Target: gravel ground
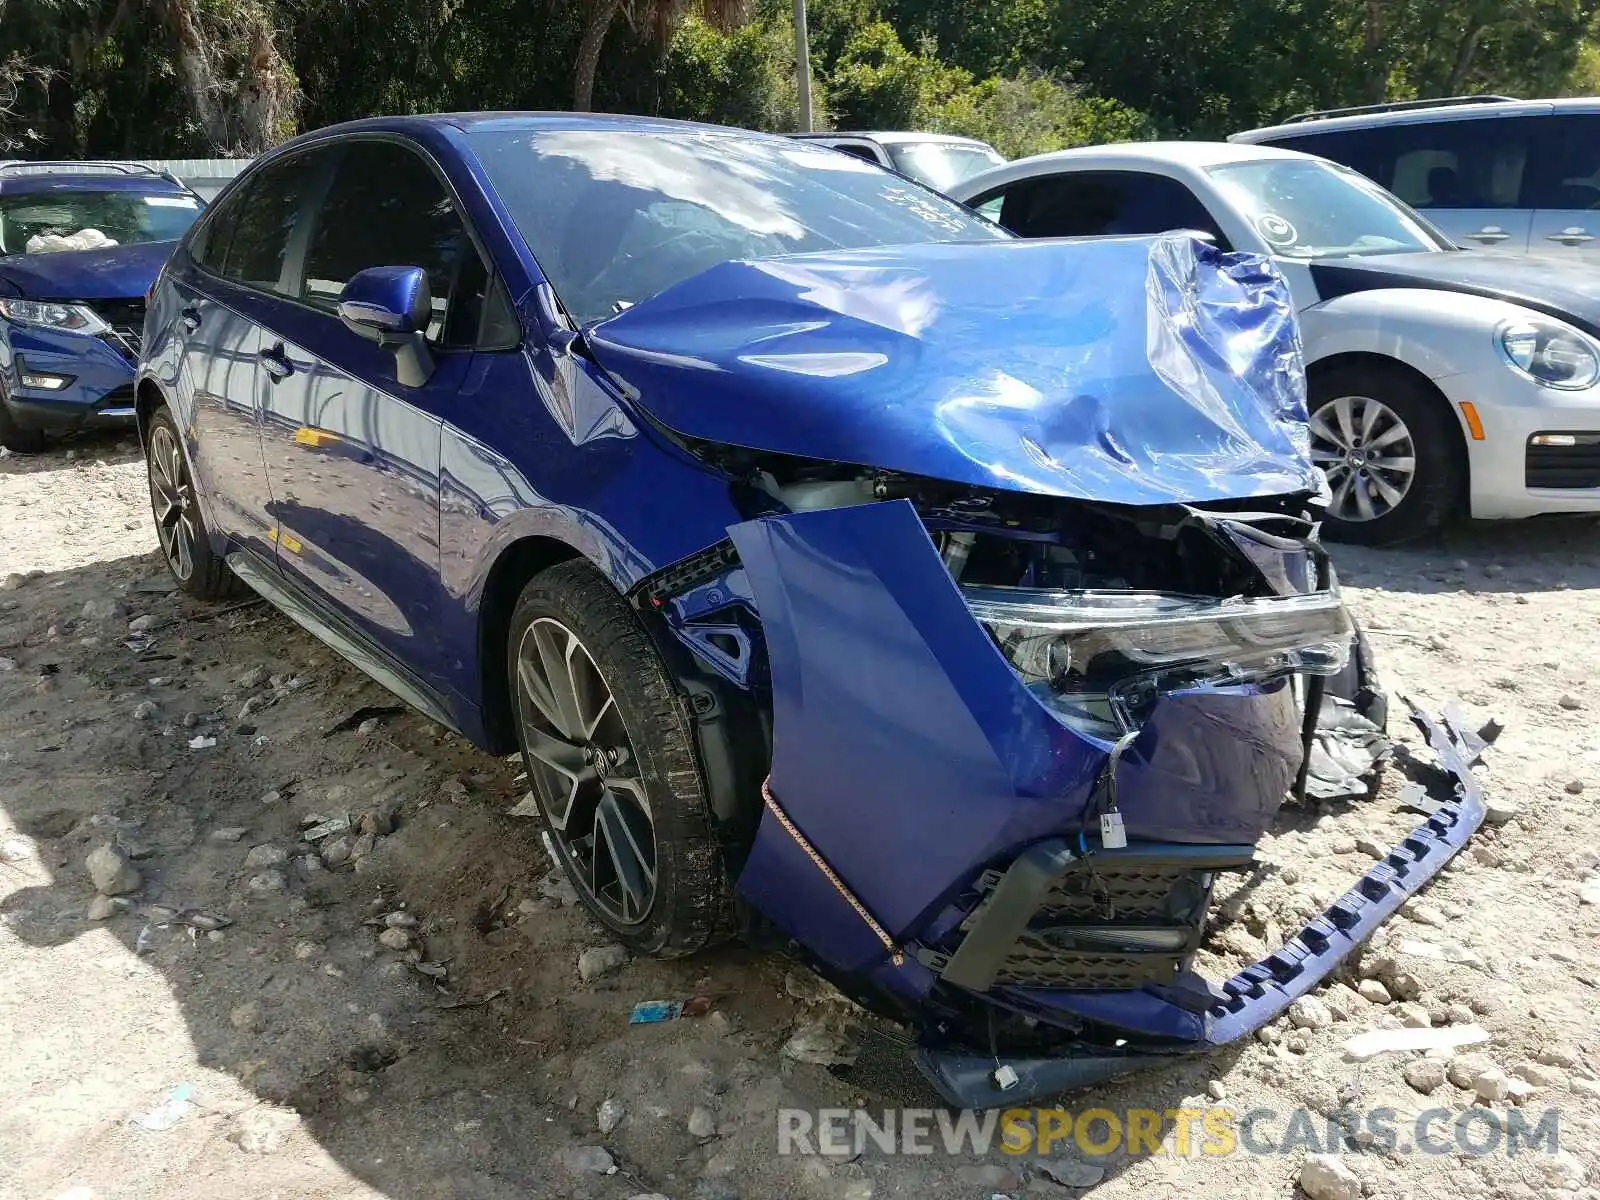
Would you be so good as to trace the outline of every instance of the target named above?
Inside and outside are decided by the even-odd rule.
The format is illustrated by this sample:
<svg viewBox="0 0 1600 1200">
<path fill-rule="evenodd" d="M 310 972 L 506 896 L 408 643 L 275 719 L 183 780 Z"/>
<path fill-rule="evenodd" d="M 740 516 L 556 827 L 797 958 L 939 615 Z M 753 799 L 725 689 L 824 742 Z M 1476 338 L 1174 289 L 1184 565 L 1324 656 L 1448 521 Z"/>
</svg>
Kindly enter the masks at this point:
<svg viewBox="0 0 1600 1200">
<path fill-rule="evenodd" d="M 1592 520 L 1468 528 L 1421 549 L 1337 553 L 1346 588 L 1376 642 L 1390 688 L 1506 723 L 1481 772 L 1497 820 L 1319 996 L 1244 1045 L 1066 1099 L 1071 1108 L 1271 1110 L 1265 1137 L 1280 1153 L 1219 1155 L 1181 1141 L 1169 1119 L 1163 1150 L 1087 1157 L 1069 1144 L 1046 1162 L 1018 1156 L 778 1156 L 778 1107 L 931 1105 L 894 1047 L 788 962 L 732 947 L 677 963 L 622 962 L 585 981 L 578 958 L 605 941 L 552 876 L 527 822 L 513 816 L 515 771 L 411 713 L 263 604 L 208 610 L 164 589 L 136 449 L 128 441 L 83 440 L 39 458 L 0 461 L 0 1003 L 0 1197 L 595 1197 L 936 1197 L 1189 1195 L 1357 1197 L 1600 1196 L 1600 1038 L 1594 1020 L 1600 975 L 1600 842 L 1593 813 L 1600 745 L 1589 682 L 1600 659 L 1600 542 Z M 1215 972 L 1256 956 L 1334 895 L 1420 818 L 1398 808 L 1402 761 L 1369 802 L 1284 812 L 1259 879 L 1223 898 L 1206 959 Z M 1422 1154 L 1371 1143 L 1329 1162 L 1307 1158 L 1321 1134 L 1291 1138 L 1293 1114 L 1376 1108 L 1423 1112 L 1489 1115 L 1558 1113 L 1561 1153 Z M 1490 1040 L 1441 1059 L 1406 1051 L 1351 1062 L 1344 1043 L 1366 1029 L 1476 1023 Z M 819 1022 L 859 1044 L 858 1065 L 834 1070 L 783 1055 L 795 1027 Z M 629 1027 L 637 1000 L 709 996 L 712 1015 Z M 353 816 L 350 832 L 303 831 L 309 819 Z M 1395 720 L 1406 749 L 1425 760 L 1418 737 Z"/>
</svg>

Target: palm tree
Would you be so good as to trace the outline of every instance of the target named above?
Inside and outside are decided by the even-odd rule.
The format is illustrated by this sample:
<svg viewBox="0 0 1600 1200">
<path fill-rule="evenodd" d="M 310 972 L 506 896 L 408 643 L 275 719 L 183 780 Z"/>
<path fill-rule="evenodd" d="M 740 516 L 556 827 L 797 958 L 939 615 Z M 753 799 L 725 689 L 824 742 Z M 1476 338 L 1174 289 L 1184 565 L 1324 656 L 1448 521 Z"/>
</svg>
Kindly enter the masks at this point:
<svg viewBox="0 0 1600 1200">
<path fill-rule="evenodd" d="M 679 22 L 693 11 L 714 28 L 725 31 L 731 30 L 750 20 L 751 0 L 580 0 L 584 11 L 584 26 L 575 69 L 573 111 L 591 111 L 594 85 L 601 49 L 614 20 L 620 12 L 635 30 L 644 30 L 652 41 L 663 47 L 669 43 Z"/>
</svg>

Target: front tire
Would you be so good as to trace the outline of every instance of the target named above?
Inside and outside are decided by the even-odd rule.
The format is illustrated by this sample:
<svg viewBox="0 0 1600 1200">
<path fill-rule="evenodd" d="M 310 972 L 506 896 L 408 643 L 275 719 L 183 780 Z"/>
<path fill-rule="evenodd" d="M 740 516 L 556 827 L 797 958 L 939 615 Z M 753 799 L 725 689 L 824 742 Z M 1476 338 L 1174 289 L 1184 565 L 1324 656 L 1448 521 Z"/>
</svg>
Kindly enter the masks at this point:
<svg viewBox="0 0 1600 1200">
<path fill-rule="evenodd" d="M 1417 538 L 1444 523 L 1465 491 L 1453 440 L 1459 437 L 1446 402 L 1400 371 L 1357 365 L 1312 376 L 1308 404 L 1313 461 L 1327 472 L 1332 496 L 1322 527 L 1328 540 L 1367 545 L 1391 544 Z"/>
<path fill-rule="evenodd" d="M 45 449 L 46 441 L 43 431 L 38 429 L 19 426 L 3 401 L 0 399 L 0 445 L 15 453 L 22 454 L 39 454 Z"/>
<path fill-rule="evenodd" d="M 617 938 L 638 952 L 669 958 L 691 953 L 732 935 L 731 892 L 687 715 L 657 650 L 634 613 L 598 571 L 585 561 L 568 561 L 539 573 L 526 586 L 512 616 L 507 647 L 507 664 L 519 741 L 543 831 L 584 904 Z"/>
<path fill-rule="evenodd" d="M 220 600 L 238 594 L 242 586 L 212 547 L 182 445 L 181 435 L 169 411 L 164 405 L 151 416 L 146 433 L 147 470 L 153 515 L 165 563 L 182 591 L 205 600 Z"/>
</svg>

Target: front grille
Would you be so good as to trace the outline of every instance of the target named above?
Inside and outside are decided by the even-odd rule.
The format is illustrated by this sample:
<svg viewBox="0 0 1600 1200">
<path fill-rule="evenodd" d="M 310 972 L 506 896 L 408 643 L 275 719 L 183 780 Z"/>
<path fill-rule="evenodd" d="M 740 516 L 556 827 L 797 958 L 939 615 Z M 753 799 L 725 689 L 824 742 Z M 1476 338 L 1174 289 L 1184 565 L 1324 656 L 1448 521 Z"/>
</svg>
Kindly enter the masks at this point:
<svg viewBox="0 0 1600 1200">
<path fill-rule="evenodd" d="M 1600 488 L 1600 432 L 1545 432 L 1532 435 L 1527 444 L 1525 466 L 1525 486 L 1532 488 Z"/>
<path fill-rule="evenodd" d="M 86 302 L 113 330 L 106 338 L 131 360 L 136 360 L 142 348 L 142 337 L 146 306 L 144 299 L 128 299 L 91 300 Z"/>
<path fill-rule="evenodd" d="M 99 410 L 134 408 L 136 404 L 136 394 L 132 383 L 117 388 L 105 395 L 97 406 Z"/>
<path fill-rule="evenodd" d="M 1092 859 L 1082 859 L 1042 901 L 1039 918 L 1058 922 L 1065 919 L 1161 921 L 1191 922 L 1203 915 L 1208 889 L 1201 874 L 1182 863 L 1109 864 L 1100 870 Z"/>
<path fill-rule="evenodd" d="M 917 958 L 949 982 L 979 992 L 994 986 L 1079 990 L 1133 990 L 1148 984 L 1173 984 L 1200 943 L 1215 872 L 1248 866 L 1252 859 L 1252 847 L 1143 844 L 1116 850 L 1097 849 L 1088 855 L 1074 854 L 1066 842 L 1032 846 L 1004 872 L 988 871 L 975 885 L 983 899 L 946 943 L 919 949 Z"/>
<path fill-rule="evenodd" d="M 1001 965 L 995 979 L 995 985 L 1072 990 L 1136 990 L 1148 983 L 1173 983 L 1187 954 L 1152 952 L 1130 953 L 1065 951 L 1047 940 L 1026 932 L 1015 944 Z"/>
</svg>

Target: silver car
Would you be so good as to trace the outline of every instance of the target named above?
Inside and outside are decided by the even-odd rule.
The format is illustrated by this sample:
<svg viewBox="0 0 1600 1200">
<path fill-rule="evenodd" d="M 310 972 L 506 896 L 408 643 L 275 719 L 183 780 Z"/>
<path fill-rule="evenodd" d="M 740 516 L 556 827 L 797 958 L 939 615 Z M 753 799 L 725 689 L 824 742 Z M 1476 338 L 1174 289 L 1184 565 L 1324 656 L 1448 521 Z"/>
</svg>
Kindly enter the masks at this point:
<svg viewBox="0 0 1600 1200">
<path fill-rule="evenodd" d="M 1232 135 L 1231 141 L 1278 146 L 1321 156 L 1357 169 L 1424 215 L 1462 246 L 1509 252 L 1582 256 L 1585 261 L 1600 248 L 1600 98 L 1517 100 L 1495 96 L 1471 96 L 1306 113 L 1281 125 Z"/>
</svg>

